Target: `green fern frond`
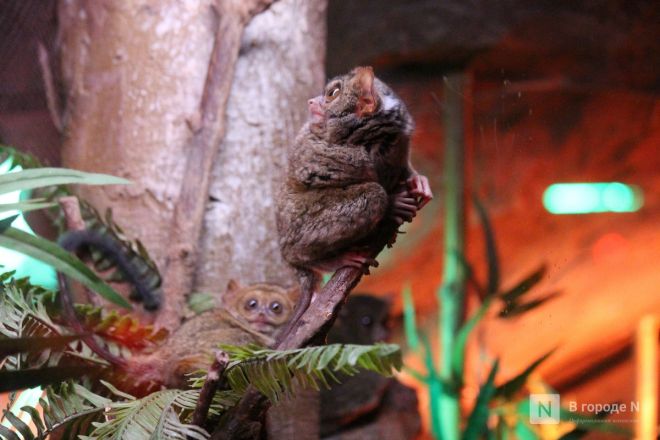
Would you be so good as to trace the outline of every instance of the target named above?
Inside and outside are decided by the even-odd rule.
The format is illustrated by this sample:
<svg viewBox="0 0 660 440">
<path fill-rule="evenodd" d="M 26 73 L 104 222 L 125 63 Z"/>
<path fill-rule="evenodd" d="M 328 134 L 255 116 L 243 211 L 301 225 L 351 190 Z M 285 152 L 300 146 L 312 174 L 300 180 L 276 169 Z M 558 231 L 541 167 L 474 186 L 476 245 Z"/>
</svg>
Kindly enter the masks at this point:
<svg viewBox="0 0 660 440">
<path fill-rule="evenodd" d="M 24 422 L 18 416 L 9 412 L 5 413 L 6 420 L 15 431 L 19 432 L 24 440 L 44 440 L 54 431 L 63 432 L 62 438 L 74 439 L 79 434 L 88 432 L 93 421 L 99 417 L 111 400 L 93 393 L 80 385 L 69 382 L 66 382 L 57 387 L 49 387 L 46 392 L 46 397 L 39 399 L 39 403 L 36 407 L 28 406 L 23 406 L 20 410 L 26 413 L 34 429 Z M 13 440 L 17 438 L 16 434 L 5 427 L 0 427 L 0 439 Z"/>
<path fill-rule="evenodd" d="M 30 154 L 21 152 L 11 147 L 4 145 L 0 145 L 0 164 L 10 159 L 10 170 L 19 166 L 24 169 L 37 168 L 44 166 L 38 159 Z"/>
<path fill-rule="evenodd" d="M 54 298 L 54 293 L 40 287 L 31 285 L 27 279 L 18 279 L 0 284 L 0 336 L 14 339 L 32 337 L 55 337 L 70 334 L 69 330 L 55 323 L 51 317 L 53 312 Z M 14 371 L 29 368 L 38 368 L 44 366 L 53 367 L 59 365 L 64 354 L 78 359 L 96 364 L 106 364 L 86 344 L 80 341 L 73 341 L 66 347 L 55 349 L 47 348 L 39 352 L 13 354 L 0 361 L 0 370 Z M 111 345 L 109 341 L 104 341 L 107 345 Z"/>
<path fill-rule="evenodd" d="M 0 285 L 0 335 L 10 338 L 35 337 L 59 336 L 58 326 L 54 324 L 47 312 L 44 303 L 43 289 L 23 284 L 23 289 L 19 288 L 18 282 L 13 281 Z M 38 367 L 49 361 L 52 353 L 45 349 L 37 359 L 28 359 L 25 354 L 15 354 L 8 356 L 0 366 L 0 369 L 11 370 L 17 370 L 27 366 Z"/>
<path fill-rule="evenodd" d="M 330 345 L 280 351 L 253 346 L 241 346 L 221 345 L 221 349 L 228 353 L 230 361 L 225 372 L 230 387 L 236 392 L 243 393 L 250 384 L 275 403 L 293 394 L 296 382 L 304 388 L 320 389 L 321 385 L 328 387 L 331 380 L 337 382 L 336 373 L 352 375 L 361 370 L 369 370 L 385 375 L 391 375 L 393 370 L 399 370 L 402 365 L 401 351 L 398 345 L 392 344 L 358 345 L 331 344 Z"/>
<path fill-rule="evenodd" d="M 138 439 L 186 440 L 187 438 L 197 440 L 204 440 L 209 438 L 208 432 L 198 426 L 186 424 L 181 421 L 181 417 L 193 411 L 199 396 L 199 390 L 162 390 L 140 399 L 131 398 L 123 402 L 109 404 L 105 416 L 105 422 L 94 422 L 95 428 L 89 436 L 78 436 L 82 440 L 103 440 Z M 125 393 L 120 394 L 125 397 Z"/>
<path fill-rule="evenodd" d="M 133 260 L 133 264 L 140 268 L 144 272 L 143 281 L 150 290 L 157 290 L 163 281 L 154 261 L 152 260 L 143 244 L 138 240 L 130 240 L 124 233 L 121 227 L 115 223 L 110 209 L 107 210 L 105 216 L 101 216 L 95 208 L 84 200 L 80 200 L 81 215 L 88 229 L 93 229 L 110 236 L 119 242 L 126 251 L 127 255 Z M 19 166 L 25 170 L 45 167 L 38 159 L 29 154 L 21 152 L 9 146 L 0 145 L 0 163 L 10 159 L 10 170 Z M 40 188 L 35 190 L 39 198 L 41 208 L 54 206 L 50 203 L 63 196 L 69 196 L 73 194 L 67 185 L 61 184 Z M 106 270 L 114 265 L 102 254 L 94 251 L 91 256 L 97 270 Z M 57 208 L 51 212 L 54 223 L 62 233 L 65 224 L 63 215 Z M 119 277 L 123 281 L 122 275 L 114 275 Z"/>
<path fill-rule="evenodd" d="M 88 440 L 148 440 L 152 439 L 173 440 L 206 440 L 210 436 L 204 429 L 182 422 L 194 409 L 199 396 L 199 390 L 163 390 L 139 399 L 118 390 L 108 383 L 103 384 L 121 401 L 117 402 L 99 395 L 78 384 L 68 382 L 56 387 L 48 387 L 46 395 L 36 407 L 26 406 L 20 409 L 29 415 L 29 421 L 35 428 L 31 428 L 14 414 L 8 413 L 7 422 L 26 440 L 44 440 L 53 432 L 62 433 L 62 438 Z M 14 440 L 19 437 L 8 429 L 0 426 L 0 439 Z M 214 404 L 211 409 L 213 414 L 218 414 L 218 406 Z"/>
</svg>

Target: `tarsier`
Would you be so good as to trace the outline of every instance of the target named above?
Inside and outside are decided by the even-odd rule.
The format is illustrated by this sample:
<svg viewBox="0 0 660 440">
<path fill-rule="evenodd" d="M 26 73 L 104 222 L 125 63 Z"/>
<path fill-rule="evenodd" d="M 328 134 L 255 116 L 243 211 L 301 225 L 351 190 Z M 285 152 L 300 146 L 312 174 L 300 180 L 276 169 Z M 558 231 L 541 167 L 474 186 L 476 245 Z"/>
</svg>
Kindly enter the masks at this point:
<svg viewBox="0 0 660 440">
<path fill-rule="evenodd" d="M 373 372 L 363 371 L 351 376 L 338 376 L 341 382 L 321 391 L 320 433 L 321 438 L 331 440 L 379 440 L 385 438 L 392 440 L 415 438 L 421 429 L 421 419 L 417 409 L 418 405 L 415 391 L 398 382 L 395 378 L 388 378 Z M 328 343 L 357 344 L 373 344 L 388 339 L 390 323 L 389 317 L 390 303 L 386 299 L 364 294 L 352 294 L 340 312 L 337 320 L 327 336 Z"/>
<path fill-rule="evenodd" d="M 222 306 L 191 318 L 172 334 L 165 343 L 149 354 L 135 356 L 128 360 L 127 372 L 143 381 L 179 388 L 186 387 L 186 374 L 209 367 L 214 349 L 221 343 L 240 345 L 254 343 L 264 346 L 272 346 L 276 337 L 292 315 L 297 298 L 297 290 L 289 290 L 273 284 L 253 284 L 243 287 L 231 280 L 222 300 Z"/>
<path fill-rule="evenodd" d="M 230 281 L 222 298 L 222 306 L 190 318 L 168 337 L 166 341 L 148 353 L 139 353 L 129 358 L 124 358 L 113 354 L 91 335 L 86 336 L 83 340 L 95 353 L 108 362 L 137 389 L 156 386 L 173 387 L 186 387 L 186 374 L 206 368 L 210 365 L 213 351 L 222 343 L 240 345 L 254 343 L 270 347 L 292 315 L 298 295 L 298 290 L 286 289 L 277 285 L 262 283 L 242 287 L 236 281 Z M 66 249 L 74 252 L 91 247 L 101 251 L 114 262 L 136 288 L 131 298 L 143 302 L 146 308 L 153 310 L 161 303 L 155 292 L 147 289 L 139 276 L 139 269 L 135 262 L 129 261 L 120 245 L 109 236 L 89 231 L 74 231 L 64 235 L 59 243 Z M 60 285 L 60 298 L 64 316 L 75 331 L 84 335 L 87 331 L 78 320 L 73 308 L 67 281 L 63 274 L 58 274 Z"/>
<path fill-rule="evenodd" d="M 342 267 L 355 267 L 368 274 L 369 267 L 378 265 L 372 255 L 373 249 L 392 244 L 402 223 L 411 221 L 416 214 L 433 196 L 427 178 L 417 173 L 410 163 L 409 144 L 414 122 L 401 99 L 384 83 L 375 77 L 371 67 L 358 67 L 347 74 L 332 79 L 327 84 L 323 95 L 309 100 L 309 119 L 288 151 L 288 168 L 286 181 L 278 197 L 278 213 L 277 224 L 283 258 L 296 269 L 300 279 L 301 297 L 289 330 L 301 318 L 310 303 L 321 273 L 334 271 Z"/>
</svg>

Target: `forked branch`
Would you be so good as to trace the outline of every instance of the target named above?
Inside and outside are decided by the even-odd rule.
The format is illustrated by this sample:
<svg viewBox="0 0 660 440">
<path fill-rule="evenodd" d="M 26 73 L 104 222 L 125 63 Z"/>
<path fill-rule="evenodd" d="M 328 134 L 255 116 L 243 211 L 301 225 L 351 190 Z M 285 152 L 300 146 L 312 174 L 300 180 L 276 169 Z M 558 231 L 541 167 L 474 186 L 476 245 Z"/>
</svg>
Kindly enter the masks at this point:
<svg viewBox="0 0 660 440">
<path fill-rule="evenodd" d="M 276 0 L 216 0 L 215 9 L 218 14 L 218 24 L 214 44 L 200 106 L 199 123 L 194 125 L 192 136 L 182 150 L 187 159 L 180 193 L 174 209 L 173 219 L 167 237 L 172 238 L 173 242 L 169 248 L 166 261 L 164 287 L 165 304 L 159 315 L 157 324 L 170 329 L 175 329 L 179 325 L 185 297 L 193 288 L 194 272 L 197 261 L 197 250 L 203 224 L 205 208 L 208 198 L 211 170 L 226 129 L 225 118 L 227 104 L 244 29 L 253 17 L 267 8 Z"/>
</svg>

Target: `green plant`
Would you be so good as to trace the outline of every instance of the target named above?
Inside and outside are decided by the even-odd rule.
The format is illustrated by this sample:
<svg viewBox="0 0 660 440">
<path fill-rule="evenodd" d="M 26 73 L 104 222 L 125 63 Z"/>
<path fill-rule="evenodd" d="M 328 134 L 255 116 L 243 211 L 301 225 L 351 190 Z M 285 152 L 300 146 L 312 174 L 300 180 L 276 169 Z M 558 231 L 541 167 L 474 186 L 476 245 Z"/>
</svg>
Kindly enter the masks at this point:
<svg viewBox="0 0 660 440">
<path fill-rule="evenodd" d="M 121 392 L 111 383 L 99 380 L 98 373 L 102 373 L 107 363 L 95 355 L 80 339 L 82 335 L 74 334 L 60 315 L 57 293 L 30 284 L 27 279 L 12 279 L 12 273 L 0 274 L 0 379 L 5 390 L 17 390 L 36 385 L 45 386 L 45 394 L 36 405 L 25 405 L 20 408 L 34 428 L 10 411 L 19 399 L 19 392 L 11 392 L 9 404 L 0 420 L 14 429 L 0 425 L 0 438 L 10 440 L 46 439 L 50 433 L 61 433 L 63 438 L 98 439 L 205 439 L 210 436 L 203 428 L 189 424 L 200 394 L 200 390 L 161 390 L 140 398 Z M 211 421 L 216 420 L 237 402 L 249 387 L 254 387 L 274 402 L 292 395 L 300 388 L 326 386 L 330 380 L 337 380 L 338 373 L 350 375 L 362 369 L 388 374 L 402 366 L 399 346 L 378 344 L 373 346 L 334 345 L 282 351 L 253 347 L 221 346 L 229 355 L 229 363 L 225 369 L 226 387 L 214 395 L 210 411 Z M 0 244 L 49 263 L 57 270 L 81 282 L 90 289 L 118 305 L 128 306 L 128 302 L 81 261 L 49 240 L 30 235 L 11 227 L 14 217 L 0 221 Z M 165 334 L 141 325 L 130 316 L 87 305 L 76 305 L 79 318 L 109 350 L 120 355 L 162 340 Z M 0 192 L 50 187 L 49 196 L 12 205 L 11 209 L 21 211 L 54 207 L 53 194 L 63 195 L 69 192 L 60 185 L 75 183 L 92 184 L 109 184 L 128 183 L 122 179 L 72 170 L 35 168 L 12 173 L 10 178 L 0 178 Z M 104 222 L 92 207 L 82 203 L 83 217 L 88 213 L 87 224 L 111 234 L 135 254 L 145 269 L 154 271 L 153 283 L 160 283 L 160 277 L 140 242 L 128 242 L 108 213 Z M 199 375 L 191 378 L 193 388 L 201 388 L 203 381 Z M 38 164 L 25 156 L 19 156 L 20 162 L 27 166 Z M 102 256 L 95 260 L 98 269 L 108 269 Z"/>
<path fill-rule="evenodd" d="M 526 297 L 542 279 L 545 272 L 545 266 L 541 266 L 508 289 L 501 289 L 500 284 L 499 261 L 495 238 L 486 210 L 479 201 L 475 199 L 475 209 L 482 223 L 488 271 L 487 280 L 483 283 L 476 279 L 471 265 L 461 255 L 457 256 L 462 265 L 468 283 L 481 297 L 481 305 L 455 332 L 450 345 L 453 350 L 442 352 L 449 359 L 450 371 L 449 376 L 442 376 L 433 359 L 433 349 L 426 335 L 421 333 L 415 324 L 416 314 L 411 293 L 404 291 L 404 326 L 409 349 L 421 356 L 426 367 L 426 373 L 411 370 L 413 376 L 425 384 L 429 390 L 433 434 L 435 438 L 445 440 L 446 436 L 439 427 L 444 415 L 439 402 L 447 398 L 455 399 L 456 405 L 464 383 L 464 368 L 466 348 L 471 333 L 487 314 L 495 308 L 498 319 L 511 319 L 536 308 L 558 295 L 556 291 L 530 299 Z M 537 368 L 552 354 L 553 349 L 532 362 L 527 368 L 503 384 L 495 385 L 495 377 L 500 362 L 495 359 L 486 380 L 481 386 L 474 406 L 466 419 L 465 427 L 460 435 L 463 440 L 474 440 L 486 437 L 496 439 L 511 439 L 514 431 L 517 438 L 534 440 L 543 439 L 538 429 L 528 424 L 529 402 L 522 392 L 527 386 L 529 379 Z M 571 413 L 571 418 L 583 420 L 574 430 L 571 438 L 586 434 L 590 430 L 622 433 L 626 431 L 594 417 Z M 500 417 L 496 429 L 489 428 L 487 422 L 492 415 Z M 517 421 L 515 427 L 507 427 L 503 420 L 505 415 Z M 424 341 L 421 345 L 417 343 L 418 338 Z"/>
</svg>

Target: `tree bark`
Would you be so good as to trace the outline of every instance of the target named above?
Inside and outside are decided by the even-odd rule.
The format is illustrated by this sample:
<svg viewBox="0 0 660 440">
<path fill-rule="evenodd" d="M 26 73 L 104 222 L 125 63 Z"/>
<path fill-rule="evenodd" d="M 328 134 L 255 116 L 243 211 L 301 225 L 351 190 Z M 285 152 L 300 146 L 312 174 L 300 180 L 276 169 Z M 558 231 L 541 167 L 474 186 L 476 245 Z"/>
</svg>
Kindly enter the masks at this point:
<svg viewBox="0 0 660 440">
<path fill-rule="evenodd" d="M 59 6 L 61 53 L 66 106 L 62 120 L 64 131 L 63 164 L 68 167 L 123 176 L 133 181 L 133 185 L 89 189 L 79 188 L 80 195 L 102 211 L 112 206 L 114 217 L 130 236 L 141 239 L 164 276 L 166 299 L 172 312 L 180 313 L 182 296 L 194 290 L 221 294 L 231 277 L 243 283 L 272 282 L 291 286 L 295 281 L 278 252 L 274 197 L 285 172 L 286 151 L 306 117 L 306 100 L 321 91 L 324 75 L 326 0 L 281 0 L 251 21 L 232 20 L 225 14 L 240 14 L 245 1 L 221 0 L 215 13 L 212 0 L 171 0 L 157 1 L 61 0 Z M 226 107 L 224 140 L 222 126 L 208 138 L 217 150 L 208 192 L 202 175 L 199 194 L 184 185 L 196 177 L 185 170 L 206 122 L 205 103 L 216 30 L 228 23 L 238 25 L 243 33 Z M 285 438 L 293 429 L 301 439 L 318 437 L 317 417 L 299 423 L 293 410 L 282 405 L 274 411 L 270 424 L 271 438 Z M 314 395 L 303 404 L 309 415 L 318 411 L 318 401 Z M 196 220 L 200 202 L 207 202 L 203 225 Z M 205 170 L 214 153 L 197 162 Z M 178 259 L 174 276 L 165 267 Z M 193 221 L 178 228 L 188 213 Z M 186 252 L 196 253 L 198 258 L 188 259 Z M 200 241 L 194 238 L 201 229 Z M 171 326 L 176 320 L 165 320 Z"/>
<path fill-rule="evenodd" d="M 254 18 L 245 30 L 227 110 L 227 133 L 214 166 L 197 275 L 196 289 L 202 291 L 221 291 L 232 277 L 246 283 L 265 280 L 290 285 L 293 279 L 280 255 L 275 224 L 274 198 L 286 169 L 286 150 L 307 116 L 307 99 L 319 93 L 323 85 L 325 46 L 325 0 L 280 0 L 267 11 Z"/>
<path fill-rule="evenodd" d="M 129 235 L 140 238 L 162 270 L 172 239 L 168 231 L 183 178 L 187 152 L 184 148 L 201 122 L 199 110 L 218 20 L 209 0 L 144 2 L 138 1 L 69 0 L 60 2 L 59 11 L 63 75 L 66 93 L 65 132 L 63 163 L 68 167 L 118 175 L 134 181 L 133 185 L 78 190 L 82 196 L 102 211 L 111 206 L 115 217 Z M 326 1 L 282 0 L 250 22 L 243 35 L 226 113 L 227 131 L 214 164 L 194 289 L 221 293 L 231 277 L 243 282 L 266 281 L 290 284 L 294 281 L 279 254 L 275 225 L 274 196 L 285 169 L 287 147 L 306 117 L 306 100 L 321 90 L 323 79 Z"/>
</svg>

